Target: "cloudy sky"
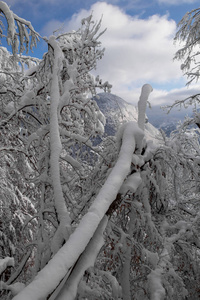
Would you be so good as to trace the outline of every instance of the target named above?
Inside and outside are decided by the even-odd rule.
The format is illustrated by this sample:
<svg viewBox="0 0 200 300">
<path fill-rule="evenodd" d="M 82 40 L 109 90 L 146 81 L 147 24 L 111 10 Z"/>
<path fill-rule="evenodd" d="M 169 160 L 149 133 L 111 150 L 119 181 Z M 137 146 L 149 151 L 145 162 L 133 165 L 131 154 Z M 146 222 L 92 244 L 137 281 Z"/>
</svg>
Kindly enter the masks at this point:
<svg viewBox="0 0 200 300">
<path fill-rule="evenodd" d="M 81 0 L 4 0 L 16 14 L 31 21 L 35 29 L 43 36 L 49 36 L 57 29 L 61 28 L 62 31 L 69 31 L 78 29 L 80 25 L 81 19 L 87 16 L 92 12 L 95 20 L 99 20 L 103 14 L 102 29 L 107 28 L 107 30 L 101 38 L 102 46 L 106 48 L 105 54 L 101 62 L 99 62 L 97 72 L 103 80 L 107 80 L 113 85 L 112 92 L 129 102 L 136 104 L 143 84 L 148 83 L 152 85 L 153 89 L 150 99 L 152 106 L 159 105 L 163 105 L 172 103 L 177 99 L 182 99 L 191 94 L 197 93 L 198 85 L 193 85 L 189 89 L 185 87 L 186 81 L 180 69 L 181 62 L 173 61 L 174 54 L 180 46 L 174 44 L 173 39 L 177 29 L 177 24 L 186 12 L 198 7 L 198 0 L 113 0 L 103 1 Z M 35 52 L 35 56 L 42 57 L 43 52 L 47 50 L 42 42 Z"/>
</svg>

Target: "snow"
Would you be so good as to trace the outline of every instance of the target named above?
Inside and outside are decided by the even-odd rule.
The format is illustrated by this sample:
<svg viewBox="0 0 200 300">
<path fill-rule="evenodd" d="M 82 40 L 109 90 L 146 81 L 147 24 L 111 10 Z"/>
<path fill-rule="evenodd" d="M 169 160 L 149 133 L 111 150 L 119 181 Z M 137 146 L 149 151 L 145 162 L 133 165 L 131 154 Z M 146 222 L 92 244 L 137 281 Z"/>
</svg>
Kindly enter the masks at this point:
<svg viewBox="0 0 200 300">
<path fill-rule="evenodd" d="M 108 271 L 98 270 L 98 275 L 102 275 L 100 276 L 106 279 L 106 281 L 110 282 L 110 283 L 112 287 L 112 297 L 117 300 L 117 299 L 121 299 L 122 297 L 122 289 L 117 280 L 116 277 L 111 274 L 112 273 Z"/>
<path fill-rule="evenodd" d="M 95 132 L 99 134 L 103 134 L 104 132 L 104 124 L 99 120 L 98 119 L 95 127 Z"/>
<path fill-rule="evenodd" d="M 128 177 L 125 181 L 121 188 L 119 192 L 122 194 L 126 194 L 129 191 L 133 193 L 135 193 L 137 189 L 142 182 L 142 180 L 140 176 L 140 173 L 138 172 L 135 173 L 129 176 Z"/>
<path fill-rule="evenodd" d="M 19 105 L 21 107 L 19 108 L 23 107 L 27 105 L 31 105 L 35 104 L 35 93 L 32 91 L 27 91 L 21 98 Z"/>
<path fill-rule="evenodd" d="M 115 166 L 114 166 L 105 183 L 88 211 L 84 216 L 75 230 L 70 236 L 67 242 L 58 251 L 45 267 L 41 270 L 35 278 L 22 292 L 15 296 L 13 300 L 38 300 L 42 298 L 46 298 L 59 284 L 62 279 L 66 276 L 88 244 L 90 240 L 93 236 L 100 222 L 104 216 L 112 202 L 114 201 L 122 184 L 129 173 L 133 154 L 135 150 L 136 145 L 141 144 L 144 134 L 142 130 L 138 128 L 137 123 L 131 122 L 126 124 L 123 130 L 123 135 L 121 136 L 122 144 L 118 159 Z"/>
<path fill-rule="evenodd" d="M 135 166 L 139 166 L 140 167 L 144 164 L 144 160 L 142 156 L 143 155 L 139 155 L 133 154 L 132 158 L 132 162 Z"/>
<path fill-rule="evenodd" d="M 135 146 L 135 141 L 137 144 L 137 148 L 140 149 L 141 149 L 142 144 L 144 136 L 144 132 L 139 128 L 138 127 L 136 122 L 132 121 L 133 122 L 129 122 L 122 125 L 119 129 L 116 136 L 116 141 L 119 149 L 121 146 L 121 145 L 123 137 L 128 137 L 130 135 L 134 134 L 134 139 L 133 141 L 130 136 L 130 142 L 129 144 L 128 139 L 129 138 L 126 138 L 127 147 L 128 145 L 130 148 L 130 143 L 132 142 L 134 143 L 134 148 Z M 123 148 L 125 151 L 126 146 L 124 142 Z M 131 157 L 131 161 L 132 160 L 134 152 L 133 150 Z M 128 132 L 128 128 L 131 128 L 130 131 L 130 132 Z M 126 129 L 127 133 L 125 135 L 125 131 Z M 120 151 L 121 153 L 122 149 L 122 147 Z M 133 130 L 132 133 L 131 130 L 132 130 Z M 126 151 L 125 152 L 126 154 Z"/>
<path fill-rule="evenodd" d="M 14 115 L 16 112 L 16 111 L 21 109 L 26 106 L 30 106 L 35 104 L 35 95 L 33 91 L 27 91 L 21 98 L 18 105 L 14 105 L 14 102 L 12 101 L 7 104 L 5 108 L 5 111 L 6 113 Z"/>
<path fill-rule="evenodd" d="M 30 76 L 34 73 L 37 72 L 38 68 L 39 70 L 39 66 L 37 65 L 35 66 L 33 66 L 25 71 L 25 76 Z"/>
<path fill-rule="evenodd" d="M 151 271 L 151 273 L 147 276 L 148 278 L 148 288 L 150 295 L 150 300 L 164 300 L 165 296 L 165 290 L 162 284 L 162 269 L 158 268 L 156 269 Z"/>
<path fill-rule="evenodd" d="M 110 93 L 99 93 L 94 98 L 98 105 L 100 109 L 103 113 L 106 118 L 106 122 L 105 131 L 107 135 L 114 135 L 115 133 L 122 124 L 128 122 L 132 121 L 136 121 L 137 123 L 138 117 L 138 109 L 133 105 L 127 102 L 121 98 L 117 96 Z M 147 140 L 151 140 L 158 144 L 158 138 L 159 136 L 161 141 L 161 136 L 158 130 L 153 125 L 149 123 L 145 123 L 145 136 Z"/>
<path fill-rule="evenodd" d="M 143 156 L 144 161 L 146 162 L 150 160 L 153 156 L 156 151 L 157 148 L 158 150 L 158 142 L 156 141 L 147 140 L 146 143 L 146 147 L 145 152 Z"/>
<path fill-rule="evenodd" d="M 65 225 L 70 224 L 70 217 L 66 207 L 65 202 L 62 191 L 62 188 L 60 180 L 60 174 L 59 159 L 62 148 L 60 137 L 58 119 L 58 107 L 60 98 L 59 87 L 59 83 L 58 72 L 62 64 L 63 54 L 54 36 L 50 36 L 49 43 L 54 50 L 54 61 L 52 79 L 50 97 L 51 97 L 50 114 L 50 169 L 53 188 L 54 193 L 55 205 L 58 216 L 59 221 L 65 223 L 60 225 L 64 227 L 66 232 L 66 227 Z"/>
<path fill-rule="evenodd" d="M 147 260 L 147 262 L 151 264 L 153 268 L 154 269 L 155 269 L 159 260 L 159 258 L 158 253 L 152 252 L 147 249 L 142 250 L 145 252 L 143 253 L 145 256 Z"/>
<path fill-rule="evenodd" d="M 27 148 L 29 147 L 31 143 L 35 140 L 38 140 L 46 135 L 49 131 L 49 125 L 42 125 L 38 130 L 34 132 L 30 135 L 29 136 L 27 142 Z"/>
<path fill-rule="evenodd" d="M 9 46 L 14 39 L 15 33 L 15 25 L 13 13 L 9 8 L 7 4 L 5 2 L 1 1 L 0 2 L 0 12 L 1 10 L 4 14 L 7 20 L 8 28 L 8 35 L 7 40 Z"/>
<path fill-rule="evenodd" d="M 7 257 L 3 259 L 0 259 L 0 275 L 4 272 L 6 268 L 10 266 L 14 267 L 14 258 L 8 257 Z"/>
<path fill-rule="evenodd" d="M 77 170 L 82 167 L 76 160 L 62 152 L 62 147 L 60 135 L 72 137 L 81 142 L 89 142 L 78 128 L 82 126 L 84 121 L 80 117 L 79 112 L 87 118 L 92 117 L 98 133 L 103 133 L 105 122 L 103 114 L 99 113 L 95 105 L 90 107 L 83 96 L 72 99 L 71 90 L 79 88 L 79 82 L 76 61 L 66 67 L 70 79 L 62 86 L 59 75 L 63 65 L 63 53 L 55 37 L 50 37 L 49 43 L 53 49 L 52 73 L 50 77 L 51 89 L 49 98 L 50 110 L 50 126 L 42 127 L 30 136 L 28 142 L 39 139 L 46 130 L 50 130 L 50 149 L 42 155 L 50 154 L 50 173 L 52 181 L 55 203 L 55 207 L 59 225 L 49 248 L 49 257 L 53 256 L 46 266 L 42 269 L 30 284 L 26 288 L 23 284 L 17 283 L 10 285 L 2 284 L 6 289 L 11 291 L 15 300 L 34 300 L 45 299 L 70 300 L 76 297 L 78 286 L 85 270 L 94 265 L 95 260 L 103 243 L 103 233 L 107 224 L 107 218 L 106 213 L 113 202 L 116 198 L 118 193 L 126 194 L 128 192 L 135 193 L 142 182 L 148 179 L 157 193 L 162 192 L 163 185 L 157 182 L 156 171 L 162 171 L 158 166 L 159 162 L 155 162 L 154 168 L 147 179 L 147 168 L 137 172 L 152 156 L 155 151 L 154 145 L 145 139 L 146 130 L 155 137 L 154 129 L 149 124 L 145 124 L 145 114 L 148 97 L 152 90 L 151 85 L 143 85 L 138 105 L 139 116 L 138 123 L 132 122 L 123 125 L 117 135 L 119 155 L 115 166 L 111 169 L 104 185 L 86 214 L 71 234 L 71 220 L 65 204 L 60 177 L 60 156 Z M 181 220 L 171 226 L 165 221 L 160 228 L 164 236 L 162 243 L 162 252 L 154 253 L 140 246 L 149 268 L 153 268 L 148 276 L 148 288 L 150 299 L 161 300 L 165 298 L 166 279 L 167 275 L 177 279 L 177 275 L 173 267 L 169 268 L 174 243 L 184 237 L 184 241 L 192 238 L 192 232 L 186 231 L 192 227 L 189 223 Z M 131 299 L 131 264 L 132 252 L 131 245 L 125 242 L 125 232 L 115 249 L 119 248 L 123 263 L 122 271 L 123 277 L 121 281 L 124 299 Z M 152 217 L 149 199 L 148 187 L 144 184 L 141 188 L 143 197 L 136 197 L 139 201 L 133 200 L 133 206 L 136 206 L 141 219 L 141 225 L 149 229 L 148 235 L 154 233 L 156 228 Z M 74 110 L 73 116 L 75 120 L 65 117 L 76 129 L 74 134 L 58 127 L 61 120 L 61 110 L 66 105 L 70 104 L 75 101 L 72 106 Z M 34 104 L 35 94 L 30 89 L 20 100 L 15 108 L 19 109 L 24 106 Z M 113 298 L 118 299 L 121 290 L 116 278 L 110 273 L 105 273 L 112 286 Z M 10 37 L 18 39 L 12 26 L 13 15 L 5 4 L 4 10 L 9 25 Z M 6 258 L 0 261 L 0 274 L 9 266 L 14 266 L 14 258 Z M 135 225 L 130 217 L 126 226 L 130 225 L 127 236 L 132 237 L 134 232 L 129 229 Z M 46 242 L 38 242 L 38 258 L 43 251 Z M 41 182 L 47 178 L 47 170 L 38 178 Z M 10 103 L 6 108 L 9 113 L 15 106 Z M 170 236 L 166 234 L 167 229 L 175 231 Z M 28 33 L 24 26 L 24 36 L 29 40 Z M 26 75 L 31 75 L 37 68 L 29 70 Z M 152 240 L 153 249 L 158 249 Z M 141 150 L 145 150 L 145 154 L 141 156 Z M 0 1 L 0 8 L 4 5 Z M 29 23 L 24 23 L 31 28 Z M 16 41 L 13 46 L 18 46 Z M 176 150 L 179 145 L 175 144 Z M 24 25 L 20 25 L 22 30 Z M 148 234 L 144 232 L 144 237 Z M 26 20 L 18 19 L 24 22 Z"/>
<path fill-rule="evenodd" d="M 185 230 L 190 229 L 188 228 L 192 226 L 187 222 L 183 220 L 179 220 L 181 221 L 178 221 L 175 225 L 176 228 L 180 230 L 184 230 L 185 232 Z"/>
<path fill-rule="evenodd" d="M 101 111 L 98 111 L 97 116 L 97 117 L 104 126 L 105 126 L 106 122 L 106 119 L 104 115 Z"/>
<path fill-rule="evenodd" d="M 80 169 L 82 168 L 81 164 L 76 160 L 71 157 L 71 156 L 66 154 L 63 158 L 62 156 L 62 159 L 69 163 L 72 167 L 73 165 L 73 168 Z"/>
<path fill-rule="evenodd" d="M 12 295 L 14 296 L 16 295 L 25 288 L 25 284 L 23 283 L 17 282 L 13 284 L 9 285 L 5 284 L 7 283 L 1 282 L 0 283 L 0 288 L 2 289 L 11 291 Z"/>
<path fill-rule="evenodd" d="M 7 92 L 7 88 L 4 86 L 0 88 L 0 93 L 3 94 Z"/>
<path fill-rule="evenodd" d="M 147 142 L 149 142 L 154 143 L 158 145 L 158 144 L 162 144 L 163 142 L 163 138 L 162 140 L 161 135 L 157 128 L 156 128 L 151 124 L 149 122 L 145 124 L 145 135 Z"/>
<path fill-rule="evenodd" d="M 6 105 L 6 106 L 4 110 L 6 113 L 11 114 L 14 110 L 15 109 L 14 102 L 12 101 L 10 102 Z"/>
<path fill-rule="evenodd" d="M 107 223 L 108 220 L 106 216 L 105 216 L 100 223 L 92 239 L 91 239 L 84 252 L 81 256 L 73 271 L 73 272 L 64 288 L 61 292 L 56 299 L 59 300 L 64 300 L 66 299 L 71 300 L 75 299 L 77 292 L 78 285 L 84 273 L 89 267 L 94 266 L 95 261 L 96 257 L 97 256 L 100 249 L 103 245 L 104 244 L 103 233 L 106 227 Z"/>
<path fill-rule="evenodd" d="M 32 32 L 35 32 L 34 28 L 32 27 L 31 22 L 24 19 L 20 17 L 15 14 L 13 14 L 15 19 L 21 23 L 26 25 Z"/>
<path fill-rule="evenodd" d="M 143 131 L 145 127 L 145 122 L 146 110 L 147 102 L 149 95 L 153 90 L 150 84 L 144 84 L 142 88 L 140 97 L 138 103 L 138 125 Z"/>
<path fill-rule="evenodd" d="M 172 235 L 167 239 L 168 241 L 168 243 L 173 243 L 180 239 L 183 235 L 185 235 L 187 230 L 191 228 L 191 224 L 182 220 L 178 221 L 174 226 L 171 226 L 172 229 L 173 227 L 180 230 L 179 231 L 179 232 Z"/>
<path fill-rule="evenodd" d="M 69 93 L 70 89 L 74 88 L 73 87 L 73 82 L 71 80 L 67 80 L 64 84 L 64 91 L 60 99 L 59 104 L 59 113 L 65 105 L 69 104 L 70 98 L 70 91 Z"/>
</svg>

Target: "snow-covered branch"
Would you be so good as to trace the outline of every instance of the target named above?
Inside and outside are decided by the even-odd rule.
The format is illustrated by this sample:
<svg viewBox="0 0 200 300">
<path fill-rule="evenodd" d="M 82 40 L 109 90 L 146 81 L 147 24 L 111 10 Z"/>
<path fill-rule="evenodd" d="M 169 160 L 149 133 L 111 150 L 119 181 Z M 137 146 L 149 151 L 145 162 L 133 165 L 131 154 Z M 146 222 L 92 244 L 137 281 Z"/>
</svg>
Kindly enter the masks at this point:
<svg viewBox="0 0 200 300">
<path fill-rule="evenodd" d="M 100 222 L 106 213 L 109 207 L 116 197 L 118 192 L 126 177 L 129 173 L 133 154 L 135 150 L 136 145 L 140 145 L 144 135 L 143 131 L 139 128 L 135 122 L 131 122 L 126 124 L 121 132 L 121 136 L 118 138 L 122 140 L 122 144 L 120 150 L 119 157 L 115 165 L 92 205 L 75 230 L 71 235 L 65 244 L 55 255 L 49 262 L 48 265 L 41 270 L 33 281 L 18 295 L 14 299 L 19 300 L 27 299 L 27 295 L 29 296 L 29 300 L 33 299 L 38 300 L 42 297 L 47 297 L 56 287 L 64 277 L 68 274 L 75 263 L 88 244 Z M 53 273 L 54 281 L 52 285 L 52 275 Z"/>
<path fill-rule="evenodd" d="M 7 257 L 3 259 L 0 259 L 0 275 L 4 272 L 7 267 L 10 266 L 14 267 L 14 258 L 8 257 Z"/>
<path fill-rule="evenodd" d="M 6 19 L 8 28 L 7 31 L 7 43 L 12 46 L 13 55 L 16 55 L 18 52 L 18 47 L 20 44 L 20 48 L 19 53 L 21 53 L 26 49 L 27 53 L 28 52 L 29 44 L 31 51 L 34 46 L 36 47 L 39 40 L 40 35 L 36 32 L 30 22 L 23 19 L 19 17 L 11 11 L 7 4 L 5 2 L 1 1 L 0 2 L 0 11 L 2 12 Z M 16 28 L 18 28 L 18 32 L 17 33 Z"/>
<path fill-rule="evenodd" d="M 55 253 L 59 249 L 63 242 L 63 240 L 67 240 L 68 238 L 70 227 L 71 219 L 67 210 L 60 180 L 60 169 L 59 162 L 62 146 L 60 138 L 58 116 L 58 107 L 60 98 L 59 85 L 59 79 L 58 74 L 61 67 L 62 62 L 63 58 L 63 54 L 57 42 L 53 36 L 49 39 L 49 43 L 54 51 L 54 60 L 50 95 L 51 95 L 50 116 L 50 167 L 52 183 L 53 187 L 54 197 L 55 206 L 58 217 L 59 225 L 58 232 L 59 230 L 58 237 L 54 242 L 53 249 Z"/>
<path fill-rule="evenodd" d="M 146 110 L 147 102 L 149 95 L 153 90 L 150 84 L 144 84 L 142 88 L 140 97 L 138 103 L 138 125 L 143 131 L 144 129 L 145 124 L 145 120 Z"/>
</svg>

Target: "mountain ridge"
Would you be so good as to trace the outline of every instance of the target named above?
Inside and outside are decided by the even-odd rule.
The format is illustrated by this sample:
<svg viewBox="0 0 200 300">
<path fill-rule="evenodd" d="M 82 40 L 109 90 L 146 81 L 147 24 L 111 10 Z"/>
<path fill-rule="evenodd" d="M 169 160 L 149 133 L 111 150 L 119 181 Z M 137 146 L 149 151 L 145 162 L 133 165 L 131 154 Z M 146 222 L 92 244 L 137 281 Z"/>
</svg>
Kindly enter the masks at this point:
<svg viewBox="0 0 200 300">
<path fill-rule="evenodd" d="M 120 125 L 124 123 L 129 121 L 133 121 L 137 122 L 138 116 L 138 112 L 137 107 L 136 107 L 132 104 L 125 101 L 125 100 L 118 96 L 110 93 L 99 93 L 94 98 L 94 99 L 99 107 L 99 108 L 104 115 L 106 119 L 105 132 L 106 135 L 111 136 L 115 135 Z M 148 118 L 146 118 L 145 129 L 145 135 L 147 139 L 150 139 L 155 140 L 157 135 L 159 135 L 159 131 L 153 125 L 148 122 Z"/>
</svg>

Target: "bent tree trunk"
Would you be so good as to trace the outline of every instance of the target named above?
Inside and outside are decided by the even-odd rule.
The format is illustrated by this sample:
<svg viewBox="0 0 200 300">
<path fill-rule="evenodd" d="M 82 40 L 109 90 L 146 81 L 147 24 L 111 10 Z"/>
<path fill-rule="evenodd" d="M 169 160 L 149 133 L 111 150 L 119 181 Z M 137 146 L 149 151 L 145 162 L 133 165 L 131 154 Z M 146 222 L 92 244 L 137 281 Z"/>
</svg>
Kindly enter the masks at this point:
<svg viewBox="0 0 200 300">
<path fill-rule="evenodd" d="M 138 127 L 137 123 L 133 122 L 130 122 L 123 125 L 118 136 L 118 140 L 121 140 L 121 146 L 118 159 L 117 159 L 116 163 L 93 203 L 86 214 L 82 218 L 78 226 L 70 236 L 66 243 L 58 251 L 45 267 L 40 271 L 32 282 L 17 295 L 12 300 L 22 300 L 59 299 L 59 300 L 63 299 L 65 288 L 61 289 L 65 282 L 68 291 L 69 299 L 74 299 L 77 289 L 78 280 L 81 274 L 84 270 L 84 265 L 86 269 L 92 263 L 81 259 L 87 254 L 87 252 L 94 248 L 96 241 L 95 235 L 101 236 L 107 222 L 105 216 L 110 206 L 115 199 L 119 191 L 130 172 L 133 155 L 136 149 L 141 149 L 144 136 L 143 130 Z M 92 262 L 94 261 L 101 243 L 96 246 L 95 257 L 93 257 Z M 135 182 L 135 189 L 140 183 L 140 181 Z M 80 275 L 77 274 L 77 270 L 81 271 Z M 143 98 L 147 100 L 147 96 Z"/>
<path fill-rule="evenodd" d="M 129 173 L 133 154 L 137 145 L 140 145 L 144 135 L 143 131 L 139 128 L 135 122 L 132 122 L 125 124 L 122 136 L 122 144 L 118 159 L 108 178 L 91 206 L 89 210 L 80 222 L 79 226 L 76 229 L 70 236 L 68 240 L 49 262 L 38 274 L 32 282 L 23 290 L 19 294 L 12 299 L 16 300 L 33 300 L 46 299 L 57 287 L 63 279 L 68 274 L 84 251 L 94 234 L 101 221 L 105 215 L 109 207 L 116 197 L 121 186 Z"/>
</svg>

